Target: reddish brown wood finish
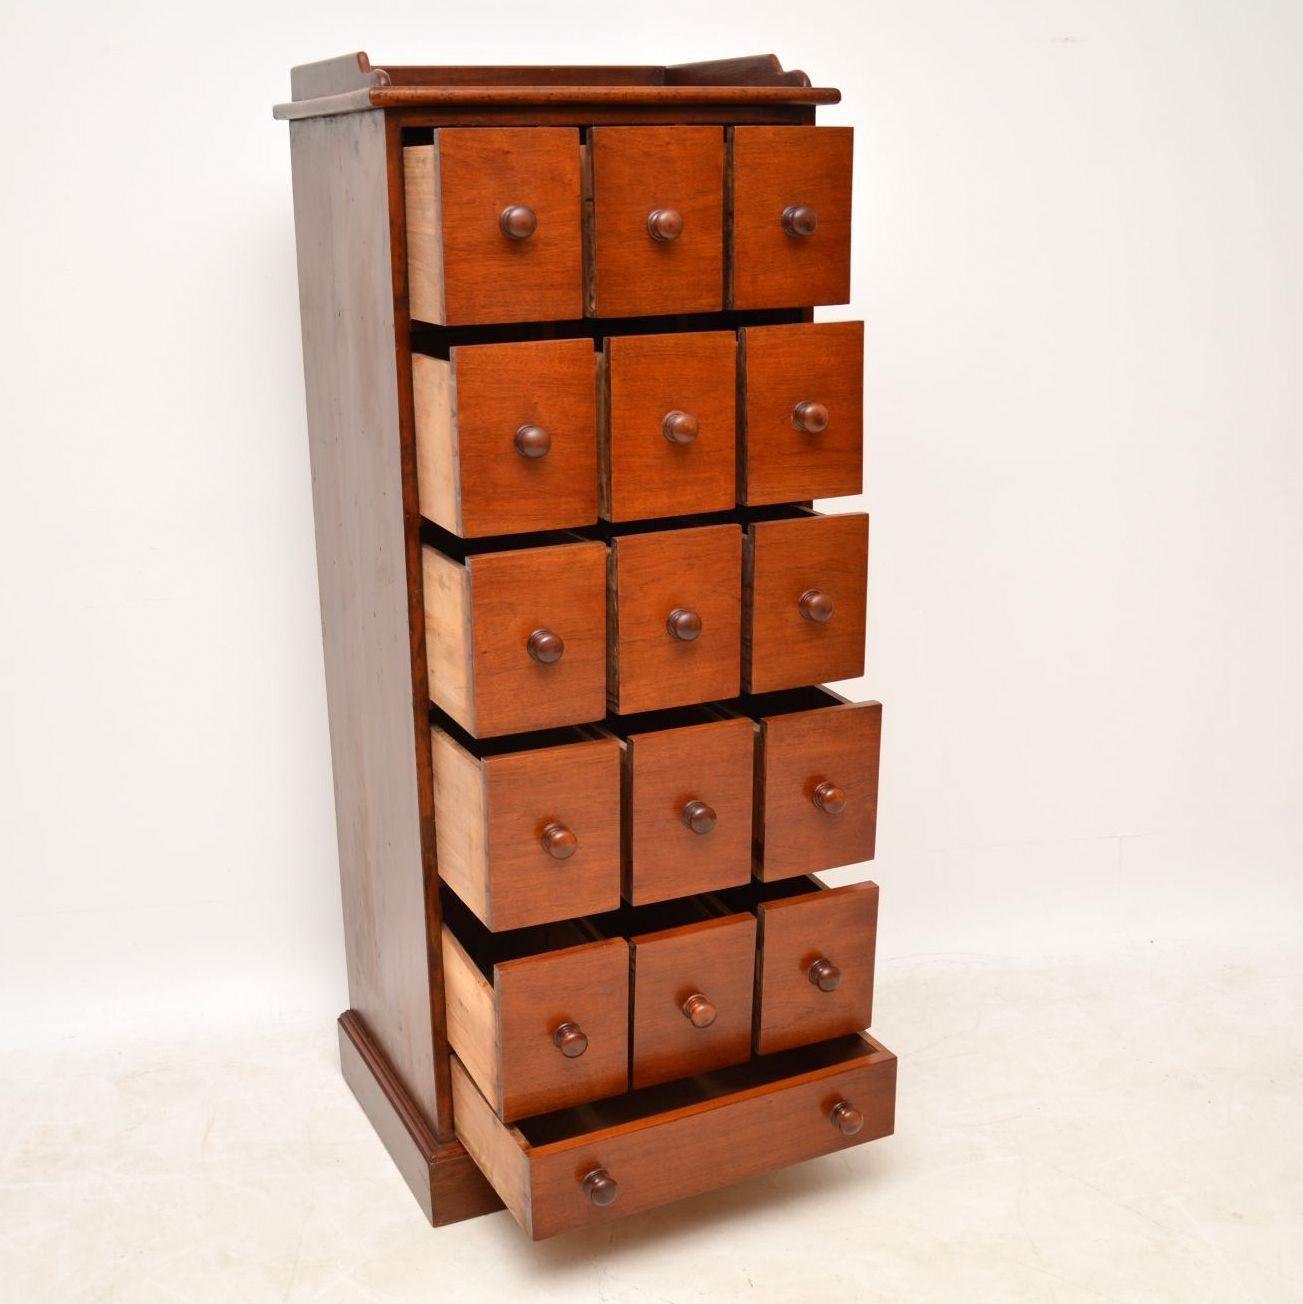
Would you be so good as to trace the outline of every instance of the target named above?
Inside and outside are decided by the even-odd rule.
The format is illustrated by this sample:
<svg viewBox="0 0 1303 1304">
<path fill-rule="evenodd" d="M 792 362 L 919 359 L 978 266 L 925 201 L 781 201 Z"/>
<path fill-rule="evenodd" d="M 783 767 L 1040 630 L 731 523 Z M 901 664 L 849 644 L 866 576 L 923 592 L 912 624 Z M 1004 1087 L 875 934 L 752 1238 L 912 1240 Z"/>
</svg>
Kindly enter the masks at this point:
<svg viewBox="0 0 1303 1304">
<path fill-rule="evenodd" d="M 745 1061 L 750 1055 L 755 961 L 756 919 L 751 914 L 738 914 L 630 938 L 632 989 L 632 1058 L 631 1087 L 635 1089 Z M 688 1006 L 697 1012 L 701 1026 L 694 1024 Z"/>
<path fill-rule="evenodd" d="M 532 412 L 503 432 L 509 462 L 474 462 L 495 435 L 469 429 L 460 356 L 505 348 L 592 354 L 588 341 L 547 338 L 571 333 L 582 308 L 579 130 L 595 143 L 597 188 L 623 163 L 628 183 L 611 193 L 608 221 L 658 169 L 702 179 L 702 142 L 733 124 L 737 227 L 693 248 L 703 264 L 731 246 L 749 258 L 767 244 L 798 258 L 759 259 L 761 295 L 803 314 L 843 268 L 826 198 L 788 198 L 777 217 L 752 228 L 745 217 L 756 193 L 749 123 L 773 162 L 813 118 L 812 104 L 837 98 L 766 57 L 669 68 L 579 69 L 373 68 L 363 54 L 295 70 L 293 132 L 307 378 L 351 996 L 375 1011 L 374 1042 L 352 1012 L 340 1024 L 344 1072 L 432 1222 L 492 1208 L 495 1199 L 451 1134 L 453 1090 L 447 1043 L 427 685 L 450 680 L 460 722 L 486 735 L 599 716 L 604 621 L 584 588 L 598 543 L 484 553 L 444 564 L 425 611 L 409 323 L 409 268 L 420 320 L 438 324 L 542 321 L 540 344 L 497 346 L 497 331 L 422 332 L 423 347 L 448 358 L 444 466 L 456 468 L 431 519 L 466 537 L 589 523 L 596 478 L 579 467 L 532 493 L 575 447 Z M 714 946 L 698 953 L 721 972 L 702 983 L 670 937 L 739 936 L 749 922 L 640 935 L 632 1006 L 611 964 L 630 976 L 622 938 L 503 959 L 479 972 L 461 948 L 447 990 L 464 1051 L 507 1118 L 574 1101 L 580 1108 L 505 1127 L 456 1067 L 456 1128 L 515 1212 L 537 1235 L 632 1211 L 890 1130 L 895 1060 L 874 1044 L 856 1054 L 809 1046 L 795 1066 L 759 1059 L 684 1081 L 692 1051 L 733 1030 L 735 975 Z M 736 546 L 732 677 L 717 666 L 720 615 L 681 589 L 715 553 L 624 537 L 611 545 L 612 697 L 632 712 L 644 692 L 676 702 L 731 697 L 738 689 Z M 458 886 L 449 836 L 492 861 L 495 818 L 507 840 L 504 867 L 526 846 L 554 874 L 572 873 L 593 848 L 603 770 L 558 781 L 537 773 L 541 748 L 510 748 L 437 775 L 450 789 L 438 822 L 449 885 L 490 902 L 493 885 Z M 677 295 L 706 295 L 709 273 L 656 280 L 722 210 L 654 197 L 629 253 L 630 314 L 713 310 Z M 847 608 L 833 566 L 794 595 L 802 629 L 840 629 Z M 674 834 L 706 843 L 733 829 L 734 795 L 681 799 Z M 509 375 L 479 377 L 476 414 L 503 400 L 514 383 L 538 402 L 555 400 L 560 362 L 529 378 L 516 351 Z M 862 819 L 856 778 L 822 778 L 803 799 L 805 813 L 848 824 Z M 748 662 L 761 670 L 768 617 L 759 613 L 773 536 L 752 538 Z M 839 954 L 812 960 L 802 997 L 839 1001 L 859 970 Z M 839 433 L 840 398 L 803 396 L 791 431 L 804 439 Z M 661 439 L 671 452 L 698 446 L 709 428 L 701 413 L 678 404 L 661 414 Z M 524 913 L 597 909 L 580 890 L 551 899 L 524 874 L 507 895 Z M 630 1018 L 644 1040 L 633 1071 L 672 1076 L 659 1107 L 626 1095 Z M 830 133 L 799 152 L 836 199 L 840 164 Z M 611 259 L 595 209 L 597 312 L 613 313 Z M 400 554 L 406 583 L 407 667 L 388 664 L 403 629 L 391 565 Z M 759 906 L 777 954 L 792 901 L 771 899 Z M 580 631 L 537 610 L 532 585 L 557 608 L 596 611 Z M 596 656 L 597 707 L 561 672 Z M 812 496 L 797 476 L 764 488 L 743 470 L 743 493 Z M 681 516 L 732 505 L 684 496 L 647 514 Z M 679 967 L 687 990 L 664 1025 L 656 985 L 673 985 Z M 582 416 L 593 395 L 576 376 L 568 402 Z M 781 284 L 799 261 L 801 292 L 789 300 Z M 498 193 L 522 179 L 539 179 L 539 194 Z M 789 676 L 797 659 L 785 645 L 772 665 Z M 760 817 L 761 871 L 775 844 Z M 525 554 L 549 553 L 556 571 L 527 564 Z M 640 617 L 655 606 L 659 645 Z M 527 809 L 538 792 L 550 796 L 545 815 Z M 412 733 L 401 721 L 405 672 Z M 739 739 L 751 734 L 747 720 L 727 720 Z M 450 896 L 449 915 L 474 925 Z M 640 489 L 656 476 L 634 470 Z"/>
<path fill-rule="evenodd" d="M 853 128 L 845 127 L 777 127 L 737 126 L 730 131 L 729 157 L 732 217 L 729 306 L 738 309 L 847 303 L 850 296 L 850 226 Z M 813 210 L 818 224 L 810 235 L 789 234 L 783 215 L 791 208 L 803 206 Z"/>
<path fill-rule="evenodd" d="M 495 966 L 494 984 L 500 1010 L 500 1048 L 503 1078 L 503 1118 L 509 1120 L 624 1091 L 628 1081 L 628 994 L 627 949 L 624 940 L 611 940 L 511 961 Z M 556 1028 L 567 1022 L 575 1022 L 589 1040 L 585 1052 L 575 1059 L 559 1053 L 554 1041 Z"/>
<path fill-rule="evenodd" d="M 863 491 L 863 325 L 859 321 L 746 328 L 739 333 L 745 377 L 745 397 L 739 419 L 739 500 L 749 505 L 773 504 L 843 496 Z"/>
<path fill-rule="evenodd" d="M 421 514 L 458 535 L 470 537 L 590 526 L 597 518 L 595 356 L 590 340 L 569 339 L 452 348 L 449 361 L 420 355 L 413 359 Z"/>
<path fill-rule="evenodd" d="M 671 126 L 667 127 L 593 127 L 588 146 L 592 201 L 589 312 L 604 317 L 718 311 L 723 307 L 723 195 L 724 143 L 722 127 Z"/>
<path fill-rule="evenodd" d="M 765 902 L 757 908 L 759 957 L 756 974 L 755 1051 L 762 1055 L 856 1031 L 871 1024 L 878 890 L 875 883 L 863 883 Z M 822 961 L 841 972 L 834 988 L 825 991 L 812 978 L 811 969 Z"/>
<path fill-rule="evenodd" d="M 721 525 L 620 536 L 611 542 L 608 585 L 609 633 L 608 705 L 613 712 L 630 713 L 729 697 L 737 692 L 740 624 L 740 533 L 737 526 Z M 679 609 L 695 612 L 702 620 L 701 634 L 688 642 L 674 636 L 666 626 L 670 614 Z"/>
<path fill-rule="evenodd" d="M 611 88 L 660 90 L 679 87 L 707 87 L 717 89 L 759 87 L 810 88 L 810 78 L 801 70 L 784 70 L 773 53 L 668 66 L 654 65 L 441 66 L 373 65 L 364 51 L 297 66 L 291 70 L 291 87 L 294 104 L 277 106 L 276 117 L 285 109 L 298 108 L 323 113 L 329 109 L 311 101 L 379 88 L 521 88 L 527 90 L 549 87 L 589 91 Z M 821 97 L 838 93 L 820 88 L 817 102 L 831 102 Z"/>
<path fill-rule="evenodd" d="M 425 561 L 428 636 L 431 643 L 430 698 L 473 735 L 485 737 L 601 719 L 603 712 L 606 641 L 604 606 L 606 549 L 593 541 L 472 555 L 462 565 L 427 547 Z M 555 658 L 540 647 L 534 634 L 559 636 L 564 650 Z"/>
<path fill-rule="evenodd" d="M 449 1035 L 452 1046 L 502 1119 L 508 1121 L 623 1092 L 628 1086 L 628 947 L 623 937 L 565 945 L 586 933 L 574 926 L 557 926 L 531 943 L 540 949 L 480 967 L 446 925 L 443 931 L 444 968 L 448 978 Z"/>
<path fill-rule="evenodd" d="M 436 825 L 441 877 L 490 930 L 507 930 L 616 908 L 620 902 L 621 850 L 621 748 L 613 738 L 582 739 L 553 746 L 475 756 L 443 730 L 434 730 Z"/>
<path fill-rule="evenodd" d="M 460 1138 L 497 1188 L 513 1215 L 534 1239 L 620 1217 L 726 1185 L 769 1170 L 891 1134 L 894 1129 L 896 1057 L 871 1038 L 860 1037 L 847 1049 L 840 1041 L 810 1054 L 814 1067 L 783 1063 L 789 1074 L 775 1077 L 764 1061 L 719 1071 L 719 1083 L 736 1074 L 737 1089 L 717 1094 L 682 1092 L 688 1103 L 667 1102 L 658 1112 L 655 1097 L 670 1088 L 651 1088 L 633 1099 L 646 1102 L 647 1113 L 612 1109 L 613 1122 L 603 1127 L 603 1111 L 596 1105 L 575 1116 L 573 1132 L 561 1121 L 506 1127 L 496 1118 L 457 1060 L 453 1064 L 453 1090 Z M 617 1186 L 617 1198 L 605 1207 L 594 1203 L 582 1189 L 587 1174 L 599 1169 Z M 843 1102 L 864 1115 L 859 1132 L 847 1137 L 832 1114 Z M 570 1133 L 554 1140 L 530 1139 L 555 1130 Z"/>
<path fill-rule="evenodd" d="M 827 517 L 811 514 L 789 519 L 757 522 L 748 527 L 744 581 L 743 688 L 752 693 L 858 677 L 864 672 L 868 541 L 868 517 L 860 514 Z M 832 617 L 820 620 L 807 616 L 816 593 L 821 606 L 832 600 Z"/>
<path fill-rule="evenodd" d="M 645 904 L 743 883 L 750 877 L 749 839 L 752 821 L 752 730 L 747 720 L 733 719 L 630 734 L 624 756 L 624 897 L 634 904 Z M 707 832 L 697 833 L 684 820 L 685 808 L 694 801 L 707 805 L 715 818 Z"/>
<path fill-rule="evenodd" d="M 428 149 L 434 154 L 428 182 L 434 195 L 408 196 L 409 228 L 414 210 L 431 213 L 428 228 L 409 232 L 414 316 L 437 323 L 466 324 L 578 317 L 582 312 L 582 275 L 578 133 L 564 128 L 496 129 L 445 128 L 436 132 L 433 147 L 413 147 L 407 154 L 412 160 Z M 528 237 L 513 240 L 503 230 L 501 219 L 507 209 L 527 207 L 535 217 Z"/>
<path fill-rule="evenodd" d="M 603 366 L 601 514 L 608 520 L 625 521 L 722 511 L 734 505 L 736 342 L 732 331 L 613 337 L 605 341 Z"/>
<path fill-rule="evenodd" d="M 438 904 L 423 842 L 422 741 L 418 739 L 412 687 L 414 668 L 409 615 L 407 452 L 400 434 L 401 389 L 396 341 L 402 316 L 392 272 L 389 198 L 393 164 L 381 113 L 306 121 L 290 128 L 306 395 L 341 884 L 351 1006 L 366 1022 L 399 1082 L 437 1136 L 452 1140 L 438 951 L 428 948 L 428 928 L 438 928 Z M 412 476 L 410 507 L 415 510 L 415 480 Z"/>
<path fill-rule="evenodd" d="M 404 1090 L 398 1076 L 373 1041 L 359 1015 L 349 1010 L 338 1019 L 338 1041 L 342 1074 L 425 1215 L 434 1226 L 443 1226 L 500 1209 L 503 1203 L 459 1141 L 438 1142 L 417 1105 Z"/>
<path fill-rule="evenodd" d="M 874 858 L 882 709 L 878 702 L 850 703 L 831 698 L 829 704 L 801 711 L 760 713 L 755 808 L 755 875 L 762 880 L 773 880 L 870 860 Z M 836 812 L 819 803 L 819 787 L 827 783 L 840 790 L 842 809 Z"/>
</svg>

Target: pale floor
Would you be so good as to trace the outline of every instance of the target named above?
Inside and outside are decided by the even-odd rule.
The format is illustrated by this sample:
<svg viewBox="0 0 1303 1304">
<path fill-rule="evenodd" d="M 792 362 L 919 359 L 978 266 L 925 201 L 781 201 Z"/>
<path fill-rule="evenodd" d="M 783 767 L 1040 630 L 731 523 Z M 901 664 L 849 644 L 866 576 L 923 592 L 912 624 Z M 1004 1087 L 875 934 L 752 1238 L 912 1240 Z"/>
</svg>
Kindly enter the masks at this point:
<svg viewBox="0 0 1303 1304">
<path fill-rule="evenodd" d="M 17 1304 L 92 1301 L 321 1301 L 510 1300 L 695 1301 L 1250 1301 L 1303 1300 L 1303 979 L 1297 954 L 1260 955 L 1229 942 L 1217 949 L 1136 944 L 1097 958 L 1015 965 L 994 956 L 920 955 L 882 964 L 876 1032 L 901 1055 L 898 1136 L 595 1231 L 531 1245 L 504 1212 L 434 1232 L 427 1225 L 339 1077 L 329 1023 L 243 1036 L 198 1027 L 186 1043 L 141 1042 L 107 1051 L 78 1045 L 6 1055 L 0 1076 L 0 1296 Z"/>
</svg>

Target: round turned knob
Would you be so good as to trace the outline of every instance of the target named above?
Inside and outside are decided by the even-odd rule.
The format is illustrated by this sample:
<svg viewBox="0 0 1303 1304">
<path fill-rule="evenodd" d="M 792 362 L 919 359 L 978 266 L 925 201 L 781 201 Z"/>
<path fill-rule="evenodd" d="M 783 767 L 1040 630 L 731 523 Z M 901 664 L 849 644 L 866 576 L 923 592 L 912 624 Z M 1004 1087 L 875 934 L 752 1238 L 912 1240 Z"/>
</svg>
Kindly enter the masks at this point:
<svg viewBox="0 0 1303 1304">
<path fill-rule="evenodd" d="M 692 800 L 685 805 L 682 812 L 683 822 L 695 833 L 701 835 L 707 834 L 715 828 L 717 821 L 717 815 L 714 809 L 704 802 L 697 800 Z"/>
<path fill-rule="evenodd" d="M 573 1059 L 583 1055 L 588 1047 L 588 1038 L 575 1022 L 564 1022 L 555 1029 L 553 1036 L 554 1043 L 566 1058 Z"/>
<path fill-rule="evenodd" d="M 598 1168 L 589 1172 L 582 1180 L 582 1190 L 594 1205 L 601 1207 L 610 1206 L 618 1196 L 618 1184 L 604 1168 Z"/>
<path fill-rule="evenodd" d="M 841 813 L 845 806 L 845 792 L 831 781 L 820 781 L 814 790 L 812 799 L 815 806 L 824 812 L 835 815 Z"/>
<path fill-rule="evenodd" d="M 785 209 L 782 215 L 783 230 L 790 236 L 805 237 L 813 234 L 817 227 L 818 219 L 816 211 L 808 205 L 791 205 Z"/>
<path fill-rule="evenodd" d="M 543 848 L 549 855 L 558 860 L 565 860 L 572 856 L 577 849 L 578 839 L 574 832 L 561 823 L 553 821 L 546 824 L 542 832 L 540 840 Z"/>
<path fill-rule="evenodd" d="M 831 992 L 837 989 L 841 982 L 841 970 L 834 964 L 825 958 L 821 958 L 811 965 L 808 973 L 809 981 L 823 992 Z"/>
<path fill-rule="evenodd" d="M 650 213 L 647 220 L 648 232 L 654 240 L 662 242 L 674 241 L 682 234 L 684 224 L 682 214 L 677 210 L 670 208 L 658 209 Z"/>
<path fill-rule="evenodd" d="M 864 1120 L 862 1113 L 851 1105 L 848 1101 L 842 1100 L 835 1105 L 830 1114 L 831 1120 L 842 1134 L 848 1137 L 856 1135 L 863 1128 Z"/>
<path fill-rule="evenodd" d="M 802 616 L 807 620 L 817 623 L 824 623 L 831 619 L 835 610 L 835 603 L 830 595 L 815 589 L 809 589 L 801 594 L 798 605 Z"/>
<path fill-rule="evenodd" d="M 552 631 L 544 628 L 533 630 L 527 641 L 527 648 L 530 656 L 541 664 L 553 664 L 560 659 L 564 651 L 564 643 L 561 637 Z"/>
<path fill-rule="evenodd" d="M 712 1025 L 717 1017 L 717 1010 L 714 1004 L 702 993 L 694 993 L 685 1000 L 682 1008 L 684 1016 L 697 1028 L 703 1029 Z"/>
<path fill-rule="evenodd" d="M 698 637 L 702 629 L 702 619 L 697 612 L 684 608 L 674 608 L 667 618 L 667 629 L 671 636 L 681 641 L 692 642 Z"/>
<path fill-rule="evenodd" d="M 697 438 L 699 431 L 699 422 L 693 414 L 678 410 L 672 410 L 664 416 L 662 426 L 664 436 L 671 444 L 682 445 L 690 444 Z"/>
<path fill-rule="evenodd" d="M 500 228 L 503 234 L 512 240 L 523 240 L 528 238 L 535 232 L 537 225 L 537 215 L 531 208 L 521 205 L 512 205 L 502 210 L 499 219 Z"/>
<path fill-rule="evenodd" d="M 519 427 L 515 433 L 514 441 L 517 452 L 523 457 L 532 460 L 542 458 L 549 452 L 551 445 L 551 437 L 548 431 L 541 426 L 530 424 L 526 424 Z"/>
<path fill-rule="evenodd" d="M 826 406 L 815 401 L 806 400 L 797 403 L 793 410 L 792 421 L 797 430 L 812 434 L 818 434 L 825 430 L 829 421 L 829 414 Z"/>
</svg>

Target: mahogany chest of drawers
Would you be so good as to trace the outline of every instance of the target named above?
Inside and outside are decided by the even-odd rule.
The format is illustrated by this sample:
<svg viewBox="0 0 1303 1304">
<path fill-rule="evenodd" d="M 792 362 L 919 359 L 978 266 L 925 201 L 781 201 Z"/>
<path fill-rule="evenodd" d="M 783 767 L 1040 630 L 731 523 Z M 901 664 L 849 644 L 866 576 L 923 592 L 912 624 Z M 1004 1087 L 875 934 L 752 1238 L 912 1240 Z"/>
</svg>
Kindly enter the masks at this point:
<svg viewBox="0 0 1303 1304">
<path fill-rule="evenodd" d="M 810 874 L 874 856 L 881 707 L 847 701 L 822 685 L 864 673 L 868 517 L 815 512 L 812 501 L 862 491 L 862 323 L 813 321 L 812 307 L 849 301 L 852 129 L 814 126 L 815 107 L 838 99 L 770 56 L 674 67 L 377 67 L 358 54 L 293 70 L 289 119 L 318 560 L 351 1009 L 339 1019 L 342 1071 L 430 1221 L 442 1225 L 505 1205 L 535 1238 L 603 1221 L 891 1133 L 897 1061 L 870 1035 L 878 890 L 871 882 L 829 890 Z"/>
</svg>

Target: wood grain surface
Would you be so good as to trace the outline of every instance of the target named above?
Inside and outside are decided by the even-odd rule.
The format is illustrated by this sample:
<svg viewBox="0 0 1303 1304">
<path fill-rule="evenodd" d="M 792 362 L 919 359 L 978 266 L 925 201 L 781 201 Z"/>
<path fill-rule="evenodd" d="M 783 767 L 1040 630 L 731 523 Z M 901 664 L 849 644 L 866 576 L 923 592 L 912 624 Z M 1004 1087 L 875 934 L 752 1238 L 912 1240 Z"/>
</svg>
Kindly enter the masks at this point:
<svg viewBox="0 0 1303 1304">
<path fill-rule="evenodd" d="M 459 1141 L 438 1142 L 416 1103 L 406 1093 L 397 1076 L 357 1013 L 347 1010 L 338 1021 L 338 1043 L 342 1075 L 428 1219 L 435 1226 L 443 1226 L 502 1208 L 502 1200 Z"/>
<path fill-rule="evenodd" d="M 630 1117 L 605 1127 L 600 1107 L 579 1113 L 580 1131 L 555 1141 L 534 1144 L 527 1138 L 538 1129 L 531 1123 L 509 1128 L 498 1121 L 457 1060 L 452 1061 L 453 1090 L 459 1137 L 489 1177 L 518 1221 L 534 1239 L 628 1215 L 790 1164 L 890 1135 L 894 1128 L 896 1057 L 869 1037 L 809 1054 L 817 1068 L 785 1063 L 786 1075 L 771 1077 L 762 1060 L 753 1072 L 739 1065 L 737 1089 Z M 618 1199 L 598 1208 L 582 1194 L 583 1175 L 598 1167 L 605 1168 L 619 1185 Z M 865 1121 L 860 1133 L 846 1138 L 831 1119 L 833 1109 L 843 1100 L 862 1112 Z M 671 1088 L 653 1087 L 632 1099 L 653 1101 Z M 724 1069 L 718 1077 L 726 1081 L 736 1070 Z"/>
<path fill-rule="evenodd" d="M 783 127 L 737 126 L 730 130 L 729 156 L 732 221 L 729 306 L 736 309 L 846 303 L 850 296 L 850 249 L 853 128 L 847 127 Z M 802 237 L 788 236 L 782 225 L 783 212 L 791 205 L 807 205 L 817 210 L 818 224 L 814 234 Z"/>
<path fill-rule="evenodd" d="M 428 545 L 422 548 L 424 620 L 425 618 L 428 698 L 473 733 L 476 719 L 472 660 L 471 599 L 469 571 L 463 563 Z"/>
<path fill-rule="evenodd" d="M 752 726 L 748 720 L 733 719 L 630 734 L 624 757 L 626 776 L 624 895 L 633 904 L 643 904 L 744 883 L 750 876 L 753 782 Z M 694 833 L 682 820 L 683 807 L 691 800 L 705 801 L 718 817 L 714 828 L 704 834 Z"/>
<path fill-rule="evenodd" d="M 808 710 L 760 715 L 760 762 L 757 768 L 755 811 L 755 873 L 761 880 L 773 880 L 874 859 L 882 711 L 881 703 L 836 703 Z M 817 807 L 813 793 L 821 782 L 832 782 L 845 792 L 845 808 L 834 814 Z"/>
<path fill-rule="evenodd" d="M 823 516 L 811 514 L 790 519 L 755 522 L 748 527 L 745 567 L 745 612 L 742 680 L 744 689 L 753 693 L 859 677 L 864 671 L 867 597 L 868 517 L 862 514 Z M 802 617 L 800 597 L 812 589 L 831 597 L 836 607 L 831 619 L 822 624 Z"/>
<path fill-rule="evenodd" d="M 745 374 L 739 433 L 740 501 L 750 505 L 785 503 L 858 494 L 863 490 L 863 322 L 835 322 L 746 328 L 739 333 Z M 813 401 L 828 409 L 827 427 L 816 434 L 799 429 L 793 419 L 797 404 Z"/>
<path fill-rule="evenodd" d="M 603 455 L 602 515 L 608 520 L 627 521 L 727 510 L 734 505 L 736 430 L 736 338 L 732 332 L 721 331 L 609 337 L 604 345 L 604 397 L 601 428 Z M 664 419 L 673 410 L 692 415 L 698 431 L 690 443 L 676 445 L 664 436 Z"/>
<path fill-rule="evenodd" d="M 597 518 L 595 352 L 587 338 L 453 347 L 449 361 L 418 355 L 413 359 L 421 514 L 452 532 L 468 537 L 561 529 L 594 524 Z M 526 458 L 516 450 L 515 433 L 524 425 L 540 425 L 549 435 L 550 447 L 542 458 Z"/>
<path fill-rule="evenodd" d="M 588 153 L 593 197 L 590 312 L 599 316 L 634 316 L 653 313 L 719 311 L 723 305 L 723 201 L 724 129 L 711 126 L 597 127 L 589 133 Z M 655 240 L 648 232 L 648 216 L 657 209 L 672 209 L 682 217 L 682 232 L 673 240 Z"/>
<path fill-rule="evenodd" d="M 575 318 L 582 315 L 582 265 L 578 132 L 565 128 L 447 128 L 436 131 L 433 145 L 408 148 L 409 186 L 433 184 L 433 197 L 409 195 L 407 207 L 413 317 L 439 324 L 465 324 Z M 537 215 L 537 230 L 526 239 L 512 240 L 499 227 L 500 213 L 511 205 L 525 205 Z M 421 285 L 438 261 L 442 268 L 442 306 Z"/>
<path fill-rule="evenodd" d="M 498 1004 L 503 1120 L 508 1121 L 625 1091 L 628 1085 L 629 987 L 628 947 L 624 938 L 614 938 L 510 960 L 495 966 L 494 985 Z M 562 1054 L 552 1040 L 556 1028 L 565 1022 L 577 1023 L 589 1040 L 584 1054 L 572 1059 Z"/>
<path fill-rule="evenodd" d="M 632 1062 L 631 1087 L 635 1089 L 743 1061 L 749 1057 L 751 1047 L 756 935 L 756 919 L 751 914 L 735 914 L 630 938 L 632 985 Z M 715 1021 L 706 1027 L 696 1027 L 684 1013 L 684 1003 L 694 994 L 702 994 L 716 1007 Z"/>
<path fill-rule="evenodd" d="M 489 926 L 495 929 L 510 929 L 570 916 L 587 915 L 617 908 L 620 902 L 621 846 L 620 747 L 610 738 L 491 756 L 484 761 L 487 777 L 489 860 L 492 881 Z M 577 845 L 571 857 L 558 861 L 544 851 L 540 841 L 543 828 L 556 821 L 575 833 Z"/>
<path fill-rule="evenodd" d="M 451 1047 L 461 1058 L 481 1089 L 500 1113 L 502 1106 L 502 1065 L 499 1050 L 499 1026 L 496 996 L 492 985 L 483 974 L 451 928 L 444 924 L 441 930 L 441 942 L 448 1035 Z"/>
<path fill-rule="evenodd" d="M 491 930 L 507 930 L 616 908 L 620 902 L 620 746 L 614 739 L 582 739 L 556 746 L 515 751 L 478 758 L 443 730 L 433 729 L 436 822 L 440 876 Z M 575 833 L 579 845 L 569 859 L 556 860 L 542 848 L 541 829 L 556 820 Z"/>
<path fill-rule="evenodd" d="M 580 542 L 472 555 L 462 564 L 429 545 L 425 550 L 425 592 L 431 699 L 473 735 L 483 737 L 597 720 L 604 714 L 606 549 L 599 541 Z M 557 662 L 542 665 L 526 649 L 532 631 L 548 628 L 564 639 L 564 653 Z"/>
<path fill-rule="evenodd" d="M 619 536 L 611 541 L 607 605 L 611 613 L 607 694 L 610 710 L 629 713 L 730 697 L 738 690 L 740 640 L 741 536 L 737 525 L 717 525 Z M 686 643 L 670 635 L 665 624 L 671 612 L 680 608 L 697 612 L 703 627 L 697 639 Z"/>
<path fill-rule="evenodd" d="M 409 636 L 409 606 L 385 124 L 381 113 L 296 122 L 290 129 L 303 351 L 318 574 L 350 1006 L 363 1018 L 401 1085 L 438 1136 L 452 1137 L 450 1100 L 437 1096 L 436 1080 L 446 1075 L 437 949 L 427 947 L 427 908 Z"/>
<path fill-rule="evenodd" d="M 755 1051 L 765 1054 L 859 1030 L 871 1025 L 878 894 L 877 884 L 867 882 L 770 901 L 757 906 L 759 955 L 756 976 Z M 820 959 L 830 960 L 841 972 L 840 985 L 833 991 L 823 991 L 809 979 L 809 968 Z"/>
</svg>

